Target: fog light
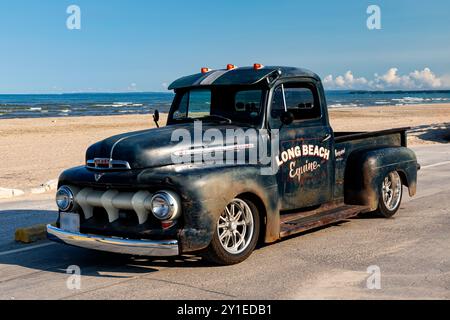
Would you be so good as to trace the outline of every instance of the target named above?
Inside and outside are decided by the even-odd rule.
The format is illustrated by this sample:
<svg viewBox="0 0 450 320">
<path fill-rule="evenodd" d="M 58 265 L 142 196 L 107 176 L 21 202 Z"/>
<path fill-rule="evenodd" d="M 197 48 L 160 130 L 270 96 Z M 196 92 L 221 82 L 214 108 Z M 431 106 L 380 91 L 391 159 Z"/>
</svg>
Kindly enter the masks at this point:
<svg viewBox="0 0 450 320">
<path fill-rule="evenodd" d="M 180 207 L 179 202 L 179 197 L 175 193 L 168 191 L 162 191 L 153 195 L 151 202 L 151 206 L 153 214 L 157 219 L 162 220 L 167 220 L 174 219 L 178 216 Z"/>
<path fill-rule="evenodd" d="M 74 198 L 73 193 L 70 188 L 66 186 L 61 186 L 58 190 L 56 194 L 56 203 L 60 211 L 66 212 L 70 210 L 73 206 Z"/>
</svg>

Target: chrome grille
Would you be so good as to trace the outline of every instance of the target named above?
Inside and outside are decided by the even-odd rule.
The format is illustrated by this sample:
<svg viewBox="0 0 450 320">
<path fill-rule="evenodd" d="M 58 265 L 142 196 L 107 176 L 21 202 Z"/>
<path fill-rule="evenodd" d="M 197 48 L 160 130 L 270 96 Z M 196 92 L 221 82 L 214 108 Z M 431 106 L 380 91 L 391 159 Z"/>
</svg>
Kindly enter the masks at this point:
<svg viewBox="0 0 450 320">
<path fill-rule="evenodd" d="M 91 160 L 87 160 L 86 165 L 86 167 L 93 169 L 102 170 L 130 170 L 131 168 L 128 162 L 126 161 L 109 159 L 107 158 L 96 158 Z"/>
<path fill-rule="evenodd" d="M 77 189 L 73 187 L 70 189 L 74 191 L 75 203 L 82 208 L 86 220 L 92 218 L 94 213 L 94 208 L 104 208 L 107 214 L 109 222 L 111 223 L 119 219 L 120 213 L 121 210 L 134 211 L 138 218 L 139 224 L 144 224 L 148 219 L 151 212 L 151 201 L 152 195 L 149 191 L 126 192 L 111 189 L 109 190 L 97 190 L 90 188 Z"/>
</svg>

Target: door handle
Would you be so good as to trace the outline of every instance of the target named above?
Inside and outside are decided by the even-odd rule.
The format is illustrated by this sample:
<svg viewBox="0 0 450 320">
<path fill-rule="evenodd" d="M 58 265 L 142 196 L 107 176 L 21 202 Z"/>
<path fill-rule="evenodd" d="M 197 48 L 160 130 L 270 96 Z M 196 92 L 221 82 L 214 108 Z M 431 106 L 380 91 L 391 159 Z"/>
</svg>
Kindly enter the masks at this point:
<svg viewBox="0 0 450 320">
<path fill-rule="evenodd" d="M 331 134 L 327 134 L 326 137 L 325 135 L 321 141 L 322 143 L 326 142 L 331 139 L 332 135 Z"/>
</svg>

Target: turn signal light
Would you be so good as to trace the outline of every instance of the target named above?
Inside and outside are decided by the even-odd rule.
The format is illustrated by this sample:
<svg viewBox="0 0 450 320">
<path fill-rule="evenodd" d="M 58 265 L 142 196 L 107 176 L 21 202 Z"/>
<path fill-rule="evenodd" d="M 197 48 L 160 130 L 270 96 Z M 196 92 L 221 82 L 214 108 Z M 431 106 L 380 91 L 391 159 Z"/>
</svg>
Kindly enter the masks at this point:
<svg viewBox="0 0 450 320">
<path fill-rule="evenodd" d="M 205 68 L 201 68 L 201 73 L 204 73 L 202 74 L 207 73 L 211 71 L 211 69 L 204 67 Z"/>
<path fill-rule="evenodd" d="M 175 221 L 163 221 L 162 220 L 161 225 L 163 229 L 168 229 L 175 225 Z"/>
<path fill-rule="evenodd" d="M 228 70 L 232 70 L 238 68 L 236 66 L 232 64 L 228 64 L 226 69 Z"/>
<path fill-rule="evenodd" d="M 254 65 L 254 69 L 257 70 L 262 69 L 264 66 L 262 64 L 256 63 Z"/>
</svg>

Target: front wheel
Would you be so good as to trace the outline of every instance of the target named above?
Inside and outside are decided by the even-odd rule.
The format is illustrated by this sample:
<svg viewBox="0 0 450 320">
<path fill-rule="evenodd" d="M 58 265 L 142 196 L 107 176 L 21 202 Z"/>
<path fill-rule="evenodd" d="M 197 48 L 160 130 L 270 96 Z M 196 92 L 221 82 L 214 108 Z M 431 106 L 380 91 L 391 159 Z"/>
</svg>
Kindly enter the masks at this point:
<svg viewBox="0 0 450 320">
<path fill-rule="evenodd" d="M 216 264 L 223 265 L 230 265 L 240 263 L 249 257 L 256 246 L 259 237 L 260 223 L 258 208 L 251 201 L 236 198 L 231 201 L 226 207 L 218 219 L 215 227 L 215 231 L 211 242 L 204 255 L 207 260 Z"/>
<path fill-rule="evenodd" d="M 401 179 L 397 171 L 392 171 L 385 176 L 382 183 L 379 195 L 379 204 L 378 209 L 376 212 L 378 215 L 383 217 L 388 218 L 392 217 L 399 209 L 401 203 L 403 190 L 402 185 Z"/>
</svg>

